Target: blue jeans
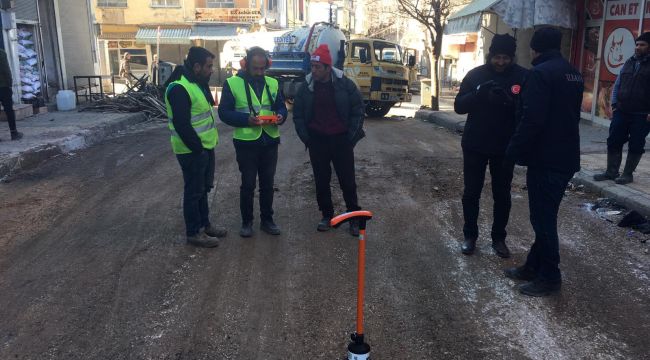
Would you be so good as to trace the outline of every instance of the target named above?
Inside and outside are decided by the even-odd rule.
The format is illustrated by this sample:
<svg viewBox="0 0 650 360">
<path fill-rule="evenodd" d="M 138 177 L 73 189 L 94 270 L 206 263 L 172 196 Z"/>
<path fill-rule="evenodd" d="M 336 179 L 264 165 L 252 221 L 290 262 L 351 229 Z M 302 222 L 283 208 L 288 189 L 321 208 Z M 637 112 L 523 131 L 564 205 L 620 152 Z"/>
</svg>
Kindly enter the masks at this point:
<svg viewBox="0 0 650 360">
<path fill-rule="evenodd" d="M 628 142 L 629 153 L 642 154 L 645 152 L 645 140 L 650 132 L 650 122 L 647 122 L 647 114 L 635 114 L 625 113 L 617 109 L 614 113 L 609 129 L 609 136 L 607 140 L 608 150 L 618 152 L 622 151 L 623 145 Z"/>
<path fill-rule="evenodd" d="M 177 154 L 177 158 L 182 170 L 184 182 L 183 211 L 184 219 L 186 227 L 186 236 L 192 236 L 197 235 L 202 228 L 210 225 L 209 217 L 208 194 L 213 185 L 215 163 L 214 158 L 214 150 L 209 150 L 205 149 L 201 154 Z"/>
<path fill-rule="evenodd" d="M 559 207 L 569 181 L 572 177 L 573 173 L 558 172 L 546 169 L 529 166 L 526 179 L 529 198 L 530 220 L 535 233 L 535 240 L 528 255 L 525 266 L 535 271 L 539 279 L 550 282 L 561 282 L 559 243 L 557 228 L 557 218 Z"/>
</svg>

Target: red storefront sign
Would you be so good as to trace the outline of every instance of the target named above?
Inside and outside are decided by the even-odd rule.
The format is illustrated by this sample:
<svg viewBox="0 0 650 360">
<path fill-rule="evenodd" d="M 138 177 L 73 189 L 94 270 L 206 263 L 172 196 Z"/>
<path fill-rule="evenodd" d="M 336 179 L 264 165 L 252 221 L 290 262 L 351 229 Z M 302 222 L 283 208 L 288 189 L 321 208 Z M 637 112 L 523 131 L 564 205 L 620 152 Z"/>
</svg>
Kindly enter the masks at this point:
<svg viewBox="0 0 650 360">
<path fill-rule="evenodd" d="M 642 0 L 608 0 L 603 7 L 605 19 L 604 25 L 600 72 L 597 116 L 611 118 L 611 106 L 610 101 L 613 84 L 626 60 L 634 54 L 635 40 L 639 33 L 639 27 L 643 5 Z M 646 18 L 650 17 L 650 0 L 646 6 Z"/>
</svg>

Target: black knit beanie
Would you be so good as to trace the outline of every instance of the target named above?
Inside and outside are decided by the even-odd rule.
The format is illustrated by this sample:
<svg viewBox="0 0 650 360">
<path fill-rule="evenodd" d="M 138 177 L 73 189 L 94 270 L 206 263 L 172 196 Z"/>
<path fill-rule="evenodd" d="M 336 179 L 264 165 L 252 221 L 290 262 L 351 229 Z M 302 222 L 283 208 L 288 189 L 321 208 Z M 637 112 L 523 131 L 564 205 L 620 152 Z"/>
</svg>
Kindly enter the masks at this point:
<svg viewBox="0 0 650 360">
<path fill-rule="evenodd" d="M 640 41 L 644 41 L 649 44 L 650 44 L 650 32 L 646 32 L 642 34 L 635 40 L 635 42 Z"/>
<path fill-rule="evenodd" d="M 539 53 L 543 53 L 552 50 L 560 50 L 561 44 L 562 35 L 560 31 L 554 28 L 550 27 L 544 27 L 536 30 L 530 42 L 530 48 Z"/>
<path fill-rule="evenodd" d="M 492 40 L 491 44 L 489 48 L 489 57 L 499 54 L 507 55 L 511 57 L 515 57 L 516 46 L 516 42 L 515 38 L 508 34 L 495 34 Z"/>
</svg>

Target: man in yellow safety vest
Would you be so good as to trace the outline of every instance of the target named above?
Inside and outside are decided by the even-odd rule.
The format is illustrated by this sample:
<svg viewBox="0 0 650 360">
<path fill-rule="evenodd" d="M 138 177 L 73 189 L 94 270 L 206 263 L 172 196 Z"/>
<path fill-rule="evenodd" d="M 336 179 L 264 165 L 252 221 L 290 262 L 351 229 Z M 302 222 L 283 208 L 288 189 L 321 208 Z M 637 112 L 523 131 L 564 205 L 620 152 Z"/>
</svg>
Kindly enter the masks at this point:
<svg viewBox="0 0 650 360">
<path fill-rule="evenodd" d="M 213 70 L 214 55 L 203 47 L 191 47 L 183 65 L 176 67 L 166 85 L 165 100 L 171 134 L 171 145 L 182 170 L 184 182 L 183 212 L 186 227 L 187 243 L 201 247 L 216 247 L 219 243 L 216 238 L 226 236 L 226 230 L 211 224 L 209 218 L 208 194 L 213 186 L 215 164 L 214 149 L 218 142 L 218 136 L 213 113 L 214 100 L 209 89 L 208 83 Z"/>
<path fill-rule="evenodd" d="M 234 127 L 233 140 L 242 181 L 240 189 L 240 209 L 242 218 L 241 237 L 251 237 L 253 233 L 253 203 L 257 177 L 259 173 L 260 230 L 272 235 L 280 235 L 280 230 L 273 220 L 273 202 L 274 182 L 280 139 L 278 126 L 286 121 L 287 111 L 277 80 L 264 75 L 271 61 L 265 50 L 259 47 L 253 47 L 247 51 L 247 55 L 242 62 L 242 68 L 236 75 L 227 79 L 223 86 L 218 113 L 223 122 Z M 276 114 L 275 122 L 270 123 L 259 118 Z"/>
</svg>

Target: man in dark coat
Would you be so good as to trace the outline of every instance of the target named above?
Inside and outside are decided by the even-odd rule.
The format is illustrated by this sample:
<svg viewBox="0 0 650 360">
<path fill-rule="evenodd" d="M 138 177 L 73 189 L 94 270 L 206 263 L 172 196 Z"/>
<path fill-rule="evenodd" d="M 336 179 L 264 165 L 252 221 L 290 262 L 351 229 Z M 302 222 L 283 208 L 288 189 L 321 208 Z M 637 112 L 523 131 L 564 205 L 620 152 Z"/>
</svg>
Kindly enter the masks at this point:
<svg viewBox="0 0 650 360">
<path fill-rule="evenodd" d="M 650 85 L 650 32 L 646 32 L 636 39 L 635 54 L 626 61 L 617 78 L 614 87 L 611 101 L 614 112 L 609 131 L 607 161 L 607 168 L 605 172 L 594 176 L 594 181 L 613 180 L 619 184 L 627 184 L 633 182 L 633 174 L 645 150 L 645 140 L 650 132 Z M 618 175 L 622 158 L 623 145 L 628 141 L 628 152 L 623 174 Z"/>
<path fill-rule="evenodd" d="M 327 45 L 320 45 L 311 56 L 311 73 L 306 76 L 306 80 L 299 89 L 295 99 L 293 117 L 296 130 L 303 143 L 308 147 L 311 164 L 313 169 L 319 208 L 322 213 L 322 219 L 317 226 L 317 231 L 327 231 L 330 227 L 330 220 L 334 214 L 330 185 L 332 163 L 338 177 L 348 212 L 359 210 L 355 177 L 354 155 L 353 148 L 364 135 L 363 126 L 364 107 L 362 97 L 356 85 L 344 75 L 342 71 L 332 66 L 333 62 Z M 350 233 L 354 236 L 359 236 L 359 225 L 357 221 L 350 221 Z"/>
<path fill-rule="evenodd" d="M 464 242 L 461 248 L 462 253 L 468 255 L 473 254 L 478 236 L 478 227 L 479 203 L 484 182 L 486 167 L 489 166 L 492 182 L 492 192 L 494 201 L 492 231 L 492 246 L 498 256 L 505 258 L 510 257 L 510 252 L 505 243 L 506 231 L 511 205 L 511 185 L 514 163 L 504 163 L 504 157 L 507 144 L 515 129 L 515 105 L 527 70 L 514 63 L 516 47 L 516 40 L 508 34 L 496 34 L 493 39 L 489 51 L 487 63 L 471 70 L 463 80 L 454 104 L 455 111 L 460 114 L 468 114 L 462 139 L 464 174 L 464 191 L 462 199 L 464 218 Z"/>
<path fill-rule="evenodd" d="M 0 48 L 0 103 L 2 103 L 3 108 L 7 117 L 10 133 L 11 140 L 18 140 L 22 138 L 23 134 L 17 131 L 15 113 L 13 107 L 13 98 L 12 100 L 13 93 L 12 89 L 13 83 L 13 79 L 6 52 Z"/>
<path fill-rule="evenodd" d="M 581 75 L 560 53 L 562 35 L 559 30 L 549 27 L 537 29 L 530 42 L 533 68 L 529 73 L 523 87 L 521 99 L 521 119 L 506 151 L 506 156 L 518 164 L 528 166 L 526 180 L 529 198 L 530 220 L 535 233 L 535 239 L 524 265 L 505 270 L 505 275 L 513 279 L 529 281 L 518 288 L 522 294 L 533 296 L 544 296 L 559 292 L 561 285 L 559 242 L 557 228 L 557 218 L 559 207 L 570 179 L 580 168 L 580 150 L 579 129 L 580 113 L 584 83 Z"/>
</svg>

